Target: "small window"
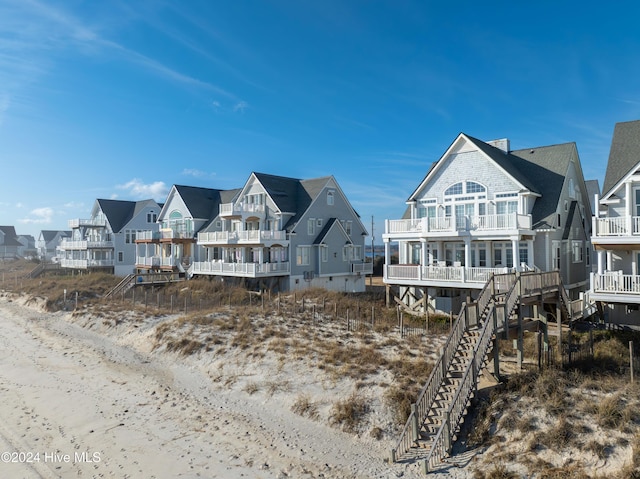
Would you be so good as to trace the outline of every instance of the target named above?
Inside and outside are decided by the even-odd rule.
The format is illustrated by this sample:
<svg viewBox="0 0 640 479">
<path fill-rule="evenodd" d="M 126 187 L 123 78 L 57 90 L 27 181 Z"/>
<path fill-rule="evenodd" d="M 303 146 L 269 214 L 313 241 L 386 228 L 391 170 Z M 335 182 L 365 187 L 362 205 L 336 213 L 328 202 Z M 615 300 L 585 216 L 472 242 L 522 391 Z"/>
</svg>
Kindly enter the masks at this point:
<svg viewBox="0 0 640 479">
<path fill-rule="evenodd" d="M 308 235 L 314 235 L 315 233 L 315 220 L 314 218 L 310 218 L 308 221 Z"/>
<path fill-rule="evenodd" d="M 327 190 L 327 205 L 334 205 L 334 192 L 333 190 L 329 190 L 328 192 Z"/>
<path fill-rule="evenodd" d="M 568 212 L 568 201 L 565 200 L 564 203 L 564 211 L 567 212 Z"/>
<path fill-rule="evenodd" d="M 466 192 L 467 194 L 472 193 L 486 192 L 486 188 L 478 183 L 471 181 L 467 181 L 466 184 Z"/>
<path fill-rule="evenodd" d="M 322 245 L 321 248 L 321 261 L 324 262 L 328 262 L 328 248 L 326 245 Z"/>
<path fill-rule="evenodd" d="M 575 263 L 582 262 L 583 260 L 583 246 L 582 241 L 572 241 L 572 250 L 573 262 Z"/>
<path fill-rule="evenodd" d="M 557 227 L 560 228 L 561 226 L 561 214 L 557 214 Z"/>
<path fill-rule="evenodd" d="M 122 251 L 121 251 L 119 252 L 118 253 L 118 262 L 122 263 L 124 260 L 124 256 Z"/>
<path fill-rule="evenodd" d="M 316 226 L 319 228 L 321 228 L 323 224 L 323 219 L 317 219 L 316 222 Z"/>
<path fill-rule="evenodd" d="M 352 233 L 352 221 L 346 221 L 345 226 L 345 228 L 347 235 L 351 235 Z"/>
<path fill-rule="evenodd" d="M 296 249 L 296 264 L 299 265 L 309 265 L 310 257 L 310 247 L 308 246 L 298 246 Z"/>
<path fill-rule="evenodd" d="M 451 186 L 445 190 L 444 195 L 458 195 L 463 193 L 463 186 L 462 181 Z"/>
</svg>

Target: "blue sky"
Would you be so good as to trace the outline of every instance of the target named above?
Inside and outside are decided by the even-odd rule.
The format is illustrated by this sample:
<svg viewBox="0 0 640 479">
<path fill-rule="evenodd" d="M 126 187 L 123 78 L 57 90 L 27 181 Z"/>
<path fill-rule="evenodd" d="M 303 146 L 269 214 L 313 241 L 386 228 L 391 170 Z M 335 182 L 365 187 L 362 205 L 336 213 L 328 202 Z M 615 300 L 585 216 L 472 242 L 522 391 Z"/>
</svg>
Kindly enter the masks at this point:
<svg viewBox="0 0 640 479">
<path fill-rule="evenodd" d="M 614 123 L 640 119 L 640 5 L 635 2 L 466 2 L 323 0 L 146 1 L 0 0 L 0 224 L 16 226 L 17 233 L 38 235 L 41 229 L 67 229 L 67 219 L 88 217 L 95 198 L 141 199 L 153 197 L 162 202 L 172 183 L 225 189 L 242 186 L 251 171 L 301 178 L 334 175 L 369 229 L 373 215 L 378 243 L 385 218 L 400 218 L 405 208 L 404 202 L 460 131 L 484 140 L 509 137 L 513 149 L 576 141 L 586 179 L 598 179 L 602 185 Z"/>
</svg>

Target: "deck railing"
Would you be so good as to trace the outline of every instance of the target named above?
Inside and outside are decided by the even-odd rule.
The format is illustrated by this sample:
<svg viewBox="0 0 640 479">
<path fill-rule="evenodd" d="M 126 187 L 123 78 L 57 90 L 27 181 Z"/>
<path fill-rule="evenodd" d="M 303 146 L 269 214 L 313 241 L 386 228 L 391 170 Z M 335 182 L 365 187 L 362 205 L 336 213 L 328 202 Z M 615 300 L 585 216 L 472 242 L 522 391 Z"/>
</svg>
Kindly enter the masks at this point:
<svg viewBox="0 0 640 479">
<path fill-rule="evenodd" d="M 486 215 L 478 216 L 453 216 L 412 219 L 386 220 L 385 225 L 385 234 L 394 234 L 411 233 L 422 234 L 437 232 L 472 231 L 492 231 L 524 229 L 531 230 L 532 224 L 531 215 L 525 215 L 514 213 L 507 214 Z"/>
<path fill-rule="evenodd" d="M 593 230 L 595 236 L 627 236 L 640 235 L 640 216 L 620 216 L 622 217 L 604 218 L 593 218 Z"/>
<path fill-rule="evenodd" d="M 629 294 L 640 295 L 640 275 L 632 275 L 624 274 L 621 271 L 617 272 L 606 272 L 602 274 L 592 273 L 591 278 L 591 287 L 593 292 L 598 293 L 625 294 Z"/>
<path fill-rule="evenodd" d="M 490 279 L 492 275 L 502 274 L 510 271 L 510 269 L 501 267 L 499 268 L 440 266 L 402 265 L 387 265 L 385 268 L 385 279 L 392 280 L 440 281 L 478 283 L 484 284 Z"/>
</svg>

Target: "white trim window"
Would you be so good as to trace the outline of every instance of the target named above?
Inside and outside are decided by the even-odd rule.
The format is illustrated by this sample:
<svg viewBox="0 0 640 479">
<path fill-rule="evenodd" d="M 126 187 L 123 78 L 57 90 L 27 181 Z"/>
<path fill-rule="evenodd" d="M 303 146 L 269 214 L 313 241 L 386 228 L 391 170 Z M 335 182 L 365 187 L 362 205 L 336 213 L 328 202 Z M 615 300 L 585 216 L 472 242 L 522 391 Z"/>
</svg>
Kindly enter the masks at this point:
<svg viewBox="0 0 640 479">
<path fill-rule="evenodd" d="M 326 245 L 321 245 L 320 248 L 321 257 L 321 261 L 324 263 L 328 262 L 328 246 Z"/>
<path fill-rule="evenodd" d="M 583 245 L 582 241 L 578 240 L 573 240 L 572 243 L 572 253 L 573 263 L 578 263 L 583 261 Z"/>
<path fill-rule="evenodd" d="M 308 219 L 308 235 L 312 236 L 315 235 L 315 218 L 312 218 Z"/>
<path fill-rule="evenodd" d="M 334 190 L 328 190 L 327 193 L 327 205 L 332 206 L 334 205 Z"/>
<path fill-rule="evenodd" d="M 310 246 L 296 246 L 296 264 L 300 266 L 310 265 Z"/>
</svg>

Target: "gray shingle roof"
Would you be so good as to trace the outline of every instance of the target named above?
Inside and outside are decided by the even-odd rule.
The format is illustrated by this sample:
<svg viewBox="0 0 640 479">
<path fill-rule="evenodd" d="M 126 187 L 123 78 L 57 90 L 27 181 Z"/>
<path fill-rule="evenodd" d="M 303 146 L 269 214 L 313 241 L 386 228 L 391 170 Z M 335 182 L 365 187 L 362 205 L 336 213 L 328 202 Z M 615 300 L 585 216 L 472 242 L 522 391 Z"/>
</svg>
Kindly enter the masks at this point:
<svg viewBox="0 0 640 479">
<path fill-rule="evenodd" d="M 290 230 L 300 217 L 317 197 L 327 183 L 332 178 L 329 176 L 303 180 L 292 178 L 253 172 L 255 176 L 275 203 L 281 212 L 295 213 L 285 226 L 285 229 Z"/>
<path fill-rule="evenodd" d="M 543 196 L 536 199 L 532 212 L 532 218 L 534 229 L 536 225 L 545 223 L 553 224 L 553 217 L 556 212 L 568 168 L 571 161 L 578 161 L 578 155 L 576 146 L 574 142 L 556 145 L 523 149 L 511 152 L 511 159 L 517 158 L 513 165 L 535 184 L 535 190 Z"/>
<path fill-rule="evenodd" d="M 635 121 L 621 122 L 615 125 L 602 192 L 603 196 L 608 195 L 618 182 L 633 168 L 640 162 L 640 119 Z"/>
<path fill-rule="evenodd" d="M 4 232 L 4 240 L 2 245 L 7 246 L 23 246 L 17 239 L 17 235 L 14 226 L 0 226 L 0 231 Z"/>
<path fill-rule="evenodd" d="M 49 242 L 56 237 L 59 233 L 62 237 L 66 237 L 71 238 L 72 236 L 72 232 L 67 230 L 41 230 L 41 235 L 43 240 L 48 243 Z"/>
<path fill-rule="evenodd" d="M 553 216 L 556 211 L 566 173 L 570 162 L 574 160 L 578 161 L 577 149 L 575 143 L 529 148 L 507 152 L 488 144 L 481 140 L 462 133 L 471 142 L 516 180 L 529 190 L 542 196 L 536 199 L 532 213 L 533 227 L 546 227 L 554 222 Z M 430 166 L 429 173 L 434 169 L 435 164 Z M 409 209 L 405 211 L 404 217 L 408 217 Z M 417 190 L 410 197 L 416 194 Z"/>
<path fill-rule="evenodd" d="M 222 190 L 208 188 L 178 185 L 174 185 L 175 188 L 187 207 L 193 218 L 202 219 L 210 219 L 218 214 L 220 203 L 228 202 L 232 201 L 222 201 L 221 194 Z M 237 193 L 238 190 L 231 190 Z"/>
</svg>

